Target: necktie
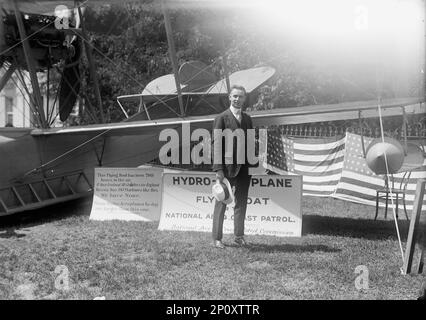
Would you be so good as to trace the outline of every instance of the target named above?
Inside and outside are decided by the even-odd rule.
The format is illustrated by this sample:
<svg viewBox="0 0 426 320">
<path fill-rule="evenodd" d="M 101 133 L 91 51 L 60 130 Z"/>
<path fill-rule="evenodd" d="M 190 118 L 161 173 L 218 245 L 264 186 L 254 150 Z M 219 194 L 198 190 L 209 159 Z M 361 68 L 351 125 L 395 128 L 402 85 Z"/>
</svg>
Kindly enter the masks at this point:
<svg viewBox="0 0 426 320">
<path fill-rule="evenodd" d="M 241 111 L 237 111 L 235 115 L 238 121 L 241 122 Z"/>
</svg>

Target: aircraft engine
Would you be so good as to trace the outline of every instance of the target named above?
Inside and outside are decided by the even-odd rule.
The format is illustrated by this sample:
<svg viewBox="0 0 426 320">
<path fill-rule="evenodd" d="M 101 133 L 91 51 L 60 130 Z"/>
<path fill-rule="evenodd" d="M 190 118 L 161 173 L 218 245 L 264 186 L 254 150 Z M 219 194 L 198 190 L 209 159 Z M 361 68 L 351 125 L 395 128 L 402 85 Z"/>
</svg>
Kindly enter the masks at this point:
<svg viewBox="0 0 426 320">
<path fill-rule="evenodd" d="M 57 68 L 61 73 L 61 78 L 59 86 L 59 101 L 60 119 L 65 122 L 75 104 L 80 90 L 80 77 L 79 64 L 81 56 L 81 44 L 76 36 L 66 30 L 56 28 L 54 23 L 57 16 L 21 11 L 22 21 L 29 44 L 30 52 L 34 66 L 36 72 L 44 72 L 51 68 Z M 13 8 L 1 6 L 0 0 L 0 53 L 0 67 L 7 61 L 10 65 L 15 64 L 17 68 L 29 71 L 22 41 L 23 40 L 19 31 L 18 24 Z M 77 15 L 73 15 L 69 27 L 76 30 L 79 26 L 80 22 Z"/>
</svg>

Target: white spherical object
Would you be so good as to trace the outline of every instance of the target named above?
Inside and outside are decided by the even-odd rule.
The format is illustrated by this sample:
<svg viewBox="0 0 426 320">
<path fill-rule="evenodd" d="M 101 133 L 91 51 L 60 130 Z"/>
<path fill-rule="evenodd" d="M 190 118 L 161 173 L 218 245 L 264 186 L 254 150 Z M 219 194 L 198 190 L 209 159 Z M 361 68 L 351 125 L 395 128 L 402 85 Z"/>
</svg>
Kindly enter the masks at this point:
<svg viewBox="0 0 426 320">
<path fill-rule="evenodd" d="M 375 139 L 371 142 L 366 151 L 366 161 L 368 166 L 374 173 L 379 174 L 393 174 L 397 172 L 401 168 L 404 161 L 404 150 L 401 144 L 396 140 L 391 138 L 385 137 L 383 142 L 382 138 Z"/>
</svg>

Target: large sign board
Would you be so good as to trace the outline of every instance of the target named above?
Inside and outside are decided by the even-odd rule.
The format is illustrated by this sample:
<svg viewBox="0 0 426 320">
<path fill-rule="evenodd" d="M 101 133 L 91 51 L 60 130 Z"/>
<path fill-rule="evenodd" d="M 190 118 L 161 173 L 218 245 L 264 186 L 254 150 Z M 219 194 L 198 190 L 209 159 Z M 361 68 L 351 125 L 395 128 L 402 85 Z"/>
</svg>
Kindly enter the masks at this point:
<svg viewBox="0 0 426 320">
<path fill-rule="evenodd" d="M 288 237 L 300 237 L 302 228 L 301 200 L 302 196 L 302 176 L 286 175 L 259 175 L 252 177 L 249 191 L 245 227 L 245 234 L 270 235 Z M 215 199 L 212 195 L 212 185 L 215 181 L 215 174 L 179 173 L 164 173 L 163 178 L 163 198 L 159 230 L 172 230 L 191 231 L 212 232 L 212 222 Z M 228 206 L 225 216 L 223 233 L 233 233 L 233 203 Z"/>
<path fill-rule="evenodd" d="M 161 207 L 162 183 L 162 170 L 157 168 L 142 169 L 138 168 L 103 168 L 95 168 L 94 189 L 94 195 L 90 219 L 95 220 L 158 221 L 160 217 Z"/>
</svg>

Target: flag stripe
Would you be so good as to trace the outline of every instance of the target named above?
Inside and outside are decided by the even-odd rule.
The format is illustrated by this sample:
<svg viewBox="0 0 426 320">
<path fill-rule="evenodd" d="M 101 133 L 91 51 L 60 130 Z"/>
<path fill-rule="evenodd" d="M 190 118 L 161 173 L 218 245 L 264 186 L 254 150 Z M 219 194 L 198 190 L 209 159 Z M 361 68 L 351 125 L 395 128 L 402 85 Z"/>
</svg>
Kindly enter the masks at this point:
<svg viewBox="0 0 426 320">
<path fill-rule="evenodd" d="M 338 196 L 332 196 L 335 198 L 348 201 L 365 204 L 373 206 L 376 206 L 376 200 L 367 200 L 362 194 L 358 196 L 351 195 L 349 190 L 346 192 L 349 194 L 342 194 Z M 407 213 L 410 217 L 410 212 L 413 208 L 413 204 L 406 204 Z M 379 207 L 385 208 L 385 203 L 380 201 L 379 203 Z M 393 207 L 389 201 L 388 203 L 388 207 L 392 210 L 394 206 L 396 209 L 396 203 Z M 398 209 L 404 211 L 404 206 L 400 204 L 399 203 Z M 422 211 L 426 211 L 426 204 L 422 204 Z M 400 213 L 401 211 L 397 212 Z"/>
<path fill-rule="evenodd" d="M 339 181 L 340 180 L 332 180 L 314 181 L 306 181 L 307 176 L 303 176 L 303 184 L 306 185 L 320 185 L 318 186 L 327 185 L 332 185 L 336 186 Z"/>
<path fill-rule="evenodd" d="M 325 161 L 336 158 L 342 158 L 341 160 L 343 161 L 344 154 L 344 150 L 339 150 L 339 151 L 332 153 L 323 154 L 319 155 L 318 153 L 311 155 L 301 154 L 296 151 L 294 151 L 294 158 L 296 162 L 296 160 L 307 161 L 319 161 L 317 162 Z"/>
<path fill-rule="evenodd" d="M 318 176 L 309 176 L 307 175 L 303 176 L 303 183 L 307 183 L 312 184 L 318 183 L 318 184 L 327 182 L 333 182 L 337 183 L 339 180 L 341 175 L 339 173 L 337 174 L 326 175 Z"/>
<path fill-rule="evenodd" d="M 308 193 L 307 191 L 307 193 L 303 193 L 304 196 L 308 196 L 321 197 L 325 198 L 326 197 L 330 197 L 330 194 L 326 193 L 326 194 Z"/>
<path fill-rule="evenodd" d="M 373 194 L 375 195 L 377 190 L 380 190 L 378 191 L 384 190 L 384 187 L 382 187 L 375 185 L 370 184 L 365 182 L 361 182 L 353 179 L 343 177 L 340 181 L 342 185 L 339 185 L 338 190 L 341 189 L 345 189 L 358 190 L 358 188 L 364 188 L 366 194 Z M 405 199 L 408 201 L 413 201 L 416 192 L 415 187 L 414 189 L 405 191 Z M 348 185 L 352 185 L 349 188 Z M 394 191 L 398 191 L 395 188 Z"/>
<path fill-rule="evenodd" d="M 334 192 L 335 189 L 335 185 L 316 185 L 304 184 L 303 187 L 303 191 L 321 191 L 330 193 L 330 194 Z"/>
<path fill-rule="evenodd" d="M 426 167 L 420 167 L 423 169 L 418 168 L 411 171 L 410 178 L 415 178 L 417 179 L 426 178 Z M 400 179 L 404 178 L 404 174 L 405 173 L 400 173 L 392 175 L 396 178 L 399 179 Z M 407 175 L 405 175 L 406 178 L 408 174 Z"/>
<path fill-rule="evenodd" d="M 343 162 L 344 157 L 342 156 L 340 157 L 328 160 L 318 161 L 294 160 L 295 165 L 307 166 L 318 167 L 322 167 L 326 166 L 326 167 L 330 166 L 334 164 L 342 164 Z"/>
<path fill-rule="evenodd" d="M 342 177 L 340 181 L 350 183 L 356 185 L 362 185 L 362 186 L 376 190 L 384 190 L 384 186 L 377 185 L 368 183 L 369 182 L 360 182 L 350 178 L 344 177 Z M 389 188 L 389 189 L 397 191 L 404 191 L 405 193 L 410 195 L 415 194 L 417 185 L 416 183 L 410 183 L 412 184 L 408 184 L 405 188 L 397 188 L 399 187 Z"/>
<path fill-rule="evenodd" d="M 357 183 L 362 184 L 369 184 L 369 187 L 374 188 L 383 188 L 384 186 L 384 180 L 380 178 L 377 178 L 373 176 L 368 176 L 368 177 L 352 172 L 343 172 L 341 176 L 341 180 L 347 179 L 351 179 Z"/>
<path fill-rule="evenodd" d="M 376 196 L 376 191 L 367 187 L 363 186 L 359 184 L 354 184 L 346 182 L 342 179 L 339 183 L 338 186 L 337 191 L 344 190 L 348 190 L 362 194 L 364 194 L 369 197 L 371 196 L 374 197 Z"/>
<path fill-rule="evenodd" d="M 343 162 L 339 162 L 328 166 L 327 165 L 321 166 L 314 166 L 316 167 L 311 166 L 297 165 L 294 166 L 295 170 L 296 170 L 308 173 L 322 173 L 325 171 L 331 171 L 335 170 L 342 169 L 343 165 Z"/>
<path fill-rule="evenodd" d="M 352 190 L 345 189 L 340 191 L 340 194 L 357 198 L 360 200 L 366 200 L 374 202 L 374 205 L 376 205 L 376 196 L 366 196 L 365 193 Z M 413 200 L 408 201 L 408 200 L 405 201 L 406 205 L 406 209 L 414 207 L 413 206 Z M 401 198 L 398 202 L 398 206 L 402 209 L 404 205 L 402 199 Z M 422 207 L 426 207 L 426 200 L 425 200 L 423 201 L 422 202 Z M 389 208 L 392 204 L 392 202 L 389 197 L 388 204 Z M 379 203 L 385 203 L 385 200 L 379 198 Z M 396 199 L 393 200 L 395 207 L 396 205 Z"/>
<path fill-rule="evenodd" d="M 325 155 L 332 154 L 334 153 L 345 149 L 345 145 L 344 144 L 332 149 L 323 148 L 325 149 L 314 150 L 310 150 L 296 149 L 295 147 L 294 152 L 295 154 L 306 155 Z"/>
<path fill-rule="evenodd" d="M 302 193 L 304 194 L 302 195 L 310 195 L 325 196 L 329 196 L 331 195 L 330 192 L 327 192 L 315 190 L 310 190 Z"/>
<path fill-rule="evenodd" d="M 319 177 L 323 177 L 325 174 L 324 172 L 308 172 L 301 170 L 293 169 L 295 170 L 291 171 L 299 175 L 308 176 Z M 342 169 L 341 168 L 339 169 L 325 171 L 327 172 L 325 173 L 329 175 L 341 174 Z"/>
<path fill-rule="evenodd" d="M 344 138 L 340 140 L 335 142 L 330 143 L 314 144 L 298 143 L 294 142 L 294 149 L 297 150 L 315 151 L 327 149 L 335 149 L 345 145 L 344 144 Z"/>
</svg>

